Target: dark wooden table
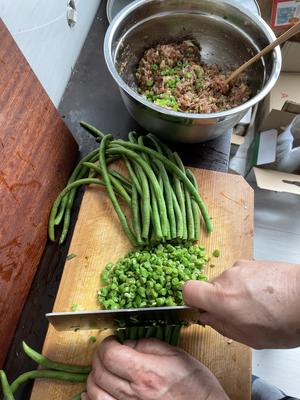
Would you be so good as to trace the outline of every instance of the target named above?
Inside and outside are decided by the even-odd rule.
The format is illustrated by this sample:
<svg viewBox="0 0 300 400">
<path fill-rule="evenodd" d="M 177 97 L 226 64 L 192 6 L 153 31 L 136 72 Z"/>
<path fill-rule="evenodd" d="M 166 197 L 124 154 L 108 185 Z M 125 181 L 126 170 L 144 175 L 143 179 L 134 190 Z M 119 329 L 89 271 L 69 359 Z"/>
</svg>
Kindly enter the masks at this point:
<svg viewBox="0 0 300 400">
<path fill-rule="evenodd" d="M 78 122 L 82 119 L 94 125 L 106 133 L 113 133 L 115 137 L 125 138 L 130 130 L 143 131 L 129 115 L 122 102 L 117 86 L 107 71 L 103 55 L 103 40 L 108 24 L 105 11 L 106 1 L 103 1 L 99 9 L 77 62 L 59 108 L 61 114 L 80 146 L 79 159 L 95 147 L 95 141 L 80 126 Z M 62 246 L 48 242 L 46 247 L 20 320 L 4 367 L 10 380 L 14 379 L 23 372 L 36 368 L 35 363 L 31 362 L 23 353 L 21 346 L 23 339 L 40 352 L 48 326 L 47 319 L 43 316 L 52 309 L 76 220 L 82 196 L 82 191 L 77 199 L 74 209 L 71 227 L 67 242 Z M 221 137 L 206 143 L 198 144 L 174 146 L 183 159 L 186 165 L 223 172 L 227 172 L 230 148 L 230 142 L 231 132 L 225 132 Z M 28 399 L 31 387 L 29 383 L 19 390 L 16 399 Z"/>
</svg>

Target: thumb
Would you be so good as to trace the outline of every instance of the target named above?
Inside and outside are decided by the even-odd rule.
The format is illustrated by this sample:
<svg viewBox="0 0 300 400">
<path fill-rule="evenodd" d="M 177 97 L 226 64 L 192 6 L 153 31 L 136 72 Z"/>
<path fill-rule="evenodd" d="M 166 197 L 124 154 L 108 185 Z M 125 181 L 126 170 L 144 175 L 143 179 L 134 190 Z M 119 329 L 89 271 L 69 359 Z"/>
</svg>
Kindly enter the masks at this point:
<svg viewBox="0 0 300 400">
<path fill-rule="evenodd" d="M 206 312 L 213 313 L 220 307 L 220 293 L 216 285 L 213 283 L 208 282 L 191 280 L 186 282 L 183 288 L 183 295 L 185 304 L 192 307 Z"/>
</svg>

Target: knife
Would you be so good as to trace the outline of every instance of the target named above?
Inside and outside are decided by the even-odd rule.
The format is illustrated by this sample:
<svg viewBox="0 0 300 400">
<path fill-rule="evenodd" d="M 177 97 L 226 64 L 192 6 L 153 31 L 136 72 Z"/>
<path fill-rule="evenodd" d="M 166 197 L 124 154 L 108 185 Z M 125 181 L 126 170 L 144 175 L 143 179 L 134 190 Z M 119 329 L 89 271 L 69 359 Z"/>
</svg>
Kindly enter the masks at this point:
<svg viewBox="0 0 300 400">
<path fill-rule="evenodd" d="M 146 327 L 156 325 L 158 326 L 162 325 L 195 324 L 202 324 L 199 320 L 199 311 L 185 306 L 176 306 L 174 307 L 161 307 L 145 308 L 129 309 L 107 310 L 86 311 L 72 312 L 46 313 L 46 317 L 51 325 L 58 331 L 68 331 L 89 330 L 96 329 L 101 330 L 122 328 L 134 326 L 144 326 Z"/>
</svg>

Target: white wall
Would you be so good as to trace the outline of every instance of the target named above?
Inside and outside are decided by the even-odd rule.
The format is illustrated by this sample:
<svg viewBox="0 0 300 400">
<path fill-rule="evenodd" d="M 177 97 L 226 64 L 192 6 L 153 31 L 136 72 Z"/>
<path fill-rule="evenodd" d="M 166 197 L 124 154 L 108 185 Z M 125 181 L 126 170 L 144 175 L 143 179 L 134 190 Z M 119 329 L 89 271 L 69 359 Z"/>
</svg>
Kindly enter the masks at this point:
<svg viewBox="0 0 300 400">
<path fill-rule="evenodd" d="M 0 0 L 0 15 L 6 25 L 34 71 L 55 105 L 58 105 L 68 81 L 72 70 L 91 25 L 101 0 L 75 0 L 77 12 L 77 23 L 70 29 L 67 20 L 67 0 Z"/>
</svg>

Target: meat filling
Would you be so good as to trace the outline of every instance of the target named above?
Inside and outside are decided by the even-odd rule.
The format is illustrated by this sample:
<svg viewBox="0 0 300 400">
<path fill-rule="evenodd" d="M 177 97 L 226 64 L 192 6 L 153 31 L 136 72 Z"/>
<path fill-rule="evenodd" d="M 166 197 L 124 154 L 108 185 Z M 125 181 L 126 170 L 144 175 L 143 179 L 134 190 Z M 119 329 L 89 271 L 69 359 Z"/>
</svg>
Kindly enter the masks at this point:
<svg viewBox="0 0 300 400">
<path fill-rule="evenodd" d="M 180 43 L 174 43 L 158 46 L 146 50 L 138 65 L 136 76 L 138 87 L 138 92 L 150 101 L 159 106 L 177 111 L 193 113 L 212 113 L 231 109 L 244 103 L 249 100 L 251 93 L 250 89 L 247 83 L 246 75 L 241 74 L 240 77 L 235 80 L 230 88 L 226 87 L 225 80 L 228 74 L 223 73 L 217 65 L 208 65 L 201 62 L 200 53 L 200 49 L 189 40 L 186 40 Z"/>
</svg>

